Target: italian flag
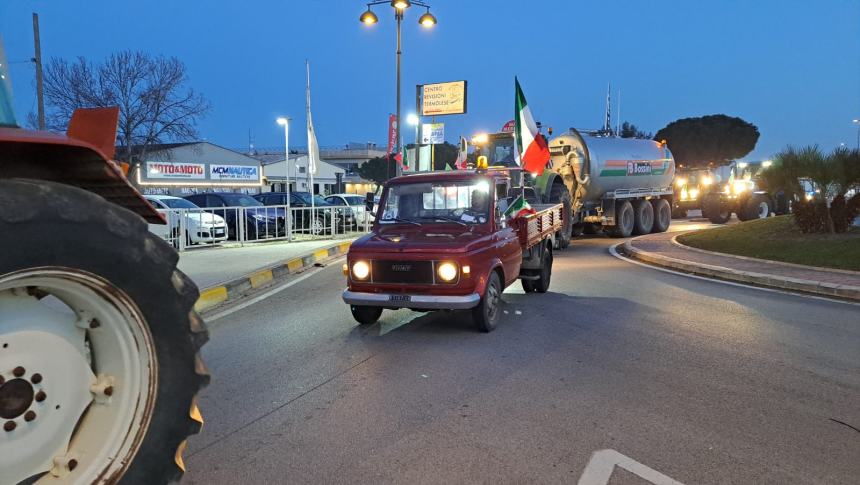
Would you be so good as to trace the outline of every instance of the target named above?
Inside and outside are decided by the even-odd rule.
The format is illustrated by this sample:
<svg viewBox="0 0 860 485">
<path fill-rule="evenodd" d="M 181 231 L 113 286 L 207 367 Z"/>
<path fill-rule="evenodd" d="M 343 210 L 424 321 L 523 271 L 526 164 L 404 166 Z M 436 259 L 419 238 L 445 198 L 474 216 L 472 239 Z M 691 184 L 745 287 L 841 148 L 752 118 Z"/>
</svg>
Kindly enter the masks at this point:
<svg viewBox="0 0 860 485">
<path fill-rule="evenodd" d="M 515 76 L 515 133 L 517 148 L 520 154 L 520 164 L 525 171 L 540 175 L 543 171 L 550 158 L 550 155 L 546 140 L 538 131 L 537 127 L 518 81 Z"/>
<path fill-rule="evenodd" d="M 526 216 L 526 215 L 535 214 L 536 212 L 521 195 L 508 207 L 504 214 L 506 218 L 514 219 Z"/>
</svg>

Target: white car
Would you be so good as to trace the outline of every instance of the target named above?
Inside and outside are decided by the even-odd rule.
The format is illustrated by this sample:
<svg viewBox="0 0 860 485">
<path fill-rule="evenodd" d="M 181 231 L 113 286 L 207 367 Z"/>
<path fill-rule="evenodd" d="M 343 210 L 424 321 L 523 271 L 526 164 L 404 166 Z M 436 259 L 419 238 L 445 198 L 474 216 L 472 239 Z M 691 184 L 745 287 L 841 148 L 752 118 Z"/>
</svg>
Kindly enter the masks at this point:
<svg viewBox="0 0 860 485">
<path fill-rule="evenodd" d="M 150 230 L 163 237 L 165 232 L 169 236 L 164 239 L 176 239 L 180 232 L 180 214 L 184 219 L 184 226 L 186 241 L 186 245 L 190 245 L 202 243 L 212 243 L 224 241 L 229 237 L 225 220 L 219 215 L 206 212 L 192 202 L 182 198 L 163 195 L 144 195 L 147 201 L 167 218 L 168 222 L 167 226 L 150 224 Z"/>
<path fill-rule="evenodd" d="M 341 206 L 347 206 L 352 210 L 358 225 L 364 224 L 365 218 L 365 197 L 357 194 L 335 194 L 325 197 L 326 201 L 334 205 Z M 373 213 L 367 213 L 367 222 L 372 223 L 375 219 L 375 212 Z"/>
</svg>

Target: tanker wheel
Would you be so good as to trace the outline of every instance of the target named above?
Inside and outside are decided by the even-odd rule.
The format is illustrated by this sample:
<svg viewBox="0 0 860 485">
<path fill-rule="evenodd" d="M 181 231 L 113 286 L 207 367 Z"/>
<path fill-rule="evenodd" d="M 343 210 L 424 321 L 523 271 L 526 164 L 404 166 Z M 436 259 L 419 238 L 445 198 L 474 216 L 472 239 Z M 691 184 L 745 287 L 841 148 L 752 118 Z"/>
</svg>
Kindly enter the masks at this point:
<svg viewBox="0 0 860 485">
<path fill-rule="evenodd" d="M 556 233 L 555 242 L 556 249 L 563 249 L 569 246 L 571 240 L 573 227 L 571 216 L 572 205 L 569 191 L 565 185 L 561 183 L 554 183 L 549 194 L 550 203 L 562 203 L 562 229 Z"/>
<path fill-rule="evenodd" d="M 669 202 L 664 199 L 655 199 L 651 201 L 653 207 L 654 217 L 654 223 L 652 228 L 652 232 L 657 233 L 666 232 L 670 226 L 671 220 L 671 208 Z"/>
<path fill-rule="evenodd" d="M 654 224 L 655 216 L 653 207 L 649 201 L 644 199 L 639 199 L 633 202 L 634 216 L 634 223 L 633 234 L 638 235 L 648 234 L 652 231 Z"/>
<path fill-rule="evenodd" d="M 609 228 L 609 234 L 611 237 L 618 238 L 629 237 L 632 233 L 634 228 L 635 218 L 633 207 L 629 201 L 625 200 L 620 203 L 616 202 L 616 210 L 615 225 Z"/>
<path fill-rule="evenodd" d="M 188 436 L 199 432 L 202 422 L 194 400 L 198 390 L 208 382 L 208 374 L 196 354 L 208 337 L 203 321 L 192 309 L 198 295 L 197 286 L 175 268 L 179 255 L 166 243 L 150 232 L 142 218 L 84 190 L 51 182 L 13 179 L 0 181 L 0 331 L 0 469 L 5 483 L 43 479 L 59 483 L 162 483 L 178 480 L 184 470 L 182 455 Z"/>
</svg>

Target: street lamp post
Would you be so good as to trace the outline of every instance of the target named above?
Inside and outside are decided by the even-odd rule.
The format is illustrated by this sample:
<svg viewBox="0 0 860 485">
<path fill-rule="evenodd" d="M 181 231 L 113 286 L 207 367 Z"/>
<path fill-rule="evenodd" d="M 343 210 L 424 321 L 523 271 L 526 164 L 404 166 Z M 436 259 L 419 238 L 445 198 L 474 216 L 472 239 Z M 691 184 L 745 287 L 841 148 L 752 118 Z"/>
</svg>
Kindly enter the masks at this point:
<svg viewBox="0 0 860 485">
<path fill-rule="evenodd" d="M 374 24 L 378 22 L 378 17 L 371 11 L 371 6 L 379 5 L 388 3 L 394 8 L 397 34 L 396 48 L 396 137 L 395 156 L 401 153 L 402 142 L 401 131 L 401 55 L 402 51 L 401 32 L 401 25 L 404 15 L 405 10 L 413 5 L 423 7 L 427 9 L 425 13 L 418 20 L 419 24 L 427 28 L 433 27 L 437 22 L 435 17 L 429 12 L 430 6 L 423 2 L 416 0 L 378 0 L 367 4 L 367 10 L 360 17 L 360 21 L 365 24 L 370 25 Z M 395 175 L 401 173 L 401 168 L 395 163 Z"/>
<path fill-rule="evenodd" d="M 857 147 L 856 145 L 857 150 L 860 150 L 860 119 L 854 119 L 853 118 L 852 123 L 857 125 L 858 129 L 857 138 Z"/>
<path fill-rule="evenodd" d="M 291 232 L 292 226 L 292 217 L 290 203 L 291 195 L 289 161 L 289 124 L 290 118 L 286 117 L 279 117 L 276 122 L 284 127 L 285 143 L 285 157 L 286 179 L 286 188 L 287 198 L 286 196 L 287 205 L 285 222 L 288 241 L 292 241 L 292 236 Z"/>
</svg>

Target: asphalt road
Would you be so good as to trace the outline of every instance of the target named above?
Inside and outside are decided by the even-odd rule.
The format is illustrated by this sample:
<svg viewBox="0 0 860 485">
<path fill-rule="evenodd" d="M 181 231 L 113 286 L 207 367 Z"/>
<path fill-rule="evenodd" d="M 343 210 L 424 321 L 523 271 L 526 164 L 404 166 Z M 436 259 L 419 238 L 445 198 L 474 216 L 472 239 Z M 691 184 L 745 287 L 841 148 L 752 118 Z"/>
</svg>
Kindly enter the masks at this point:
<svg viewBox="0 0 860 485">
<path fill-rule="evenodd" d="M 481 334 L 472 328 L 468 314 L 384 312 L 380 324 L 359 328 L 339 297 L 345 282 L 336 263 L 267 299 L 211 323 L 211 340 L 203 352 L 214 379 L 199 399 L 206 423 L 202 434 L 192 439 L 186 455 L 187 474 L 183 483 L 578 483 L 605 483 L 615 459 L 634 460 L 660 473 L 648 475 L 653 483 L 769 483 L 860 483 L 860 422 L 860 306 L 727 285 L 662 272 L 616 259 L 606 249 L 619 241 L 598 237 L 579 241 L 556 256 L 550 293 L 525 295 L 517 282 L 504 293 L 505 313 L 495 333 Z M 632 473 L 616 468 L 609 483 L 646 483 Z M 645 472 L 627 462 L 627 470 Z"/>
</svg>

